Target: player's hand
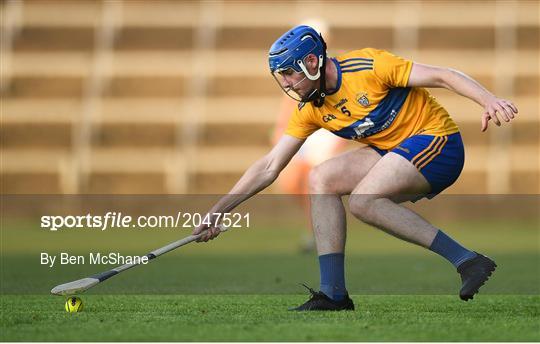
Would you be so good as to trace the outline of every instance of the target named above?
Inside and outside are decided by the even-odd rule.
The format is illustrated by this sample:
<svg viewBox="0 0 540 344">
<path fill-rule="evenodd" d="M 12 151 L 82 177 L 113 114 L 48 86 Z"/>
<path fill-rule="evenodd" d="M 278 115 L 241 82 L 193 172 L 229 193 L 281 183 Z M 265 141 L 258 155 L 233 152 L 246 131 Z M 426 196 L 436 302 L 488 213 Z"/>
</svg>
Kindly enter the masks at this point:
<svg viewBox="0 0 540 344">
<path fill-rule="evenodd" d="M 517 107 L 510 101 L 492 96 L 486 103 L 484 112 L 482 116 L 481 123 L 481 131 L 484 132 L 488 129 L 488 123 L 491 119 L 497 126 L 501 126 L 501 122 L 498 116 L 502 117 L 505 122 L 510 122 L 515 116 L 518 112 Z"/>
<path fill-rule="evenodd" d="M 218 227 L 210 226 L 206 223 L 207 224 L 203 223 L 198 227 L 193 230 L 192 235 L 197 235 L 201 233 L 206 230 L 207 232 L 198 239 L 197 242 L 206 242 L 215 238 L 221 233 L 221 230 L 218 225 Z M 210 217 L 210 221 L 202 221 L 204 222 L 208 222 L 211 224 L 216 224 L 216 220 L 212 217 Z M 207 217 L 202 217 L 205 218 Z"/>
</svg>

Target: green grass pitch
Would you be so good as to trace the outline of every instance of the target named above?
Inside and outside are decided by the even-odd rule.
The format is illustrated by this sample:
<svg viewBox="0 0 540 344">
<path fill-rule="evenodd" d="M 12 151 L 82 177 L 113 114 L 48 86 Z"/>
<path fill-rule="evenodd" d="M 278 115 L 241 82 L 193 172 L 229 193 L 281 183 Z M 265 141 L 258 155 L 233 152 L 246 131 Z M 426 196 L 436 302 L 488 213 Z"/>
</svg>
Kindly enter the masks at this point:
<svg viewBox="0 0 540 344">
<path fill-rule="evenodd" d="M 0 340 L 5 341 L 540 341 L 540 269 L 539 232 L 536 222 L 512 227 L 509 223 L 468 223 L 448 224 L 444 226 L 451 235 L 496 259 L 500 268 L 472 302 L 464 303 L 457 297 L 460 281 L 454 268 L 434 254 L 364 226 L 358 226 L 349 231 L 346 266 L 348 287 L 357 308 L 356 312 L 320 313 L 291 313 L 286 309 L 304 302 L 309 295 L 297 283 L 304 282 L 316 288 L 318 284 L 317 256 L 297 254 L 297 246 L 302 232 L 297 228 L 261 228 L 240 233 L 231 231 L 209 244 L 191 244 L 144 266 L 138 267 L 113 278 L 81 295 L 85 310 L 77 315 L 64 312 L 64 298 L 47 294 L 54 285 L 83 277 L 110 268 L 110 266 L 67 266 L 50 269 L 40 265 L 37 253 L 45 247 L 50 252 L 60 252 L 68 241 L 72 252 L 87 253 L 90 246 L 93 251 L 107 252 L 115 249 L 126 254 L 144 253 L 179 237 L 175 231 L 160 236 L 153 232 L 142 232 L 126 241 L 125 233 L 94 235 L 69 232 L 53 234 L 33 231 L 31 226 L 5 226 L 16 230 L 3 230 L 1 270 L 2 282 Z"/>
<path fill-rule="evenodd" d="M 354 312 L 320 313 L 305 313 L 287 312 L 287 307 L 303 301 L 304 296 L 294 295 L 164 295 L 158 296 L 88 295 L 82 299 L 86 302 L 86 310 L 77 314 L 69 314 L 62 311 L 63 300 L 44 296 L 2 296 L 3 310 L 1 340 L 7 341 L 134 341 L 338 341 L 540 341 L 540 332 L 538 318 L 540 297 L 536 296 L 485 296 L 473 303 L 462 303 L 453 296 L 385 296 L 377 295 L 353 297 L 358 309 Z"/>
</svg>

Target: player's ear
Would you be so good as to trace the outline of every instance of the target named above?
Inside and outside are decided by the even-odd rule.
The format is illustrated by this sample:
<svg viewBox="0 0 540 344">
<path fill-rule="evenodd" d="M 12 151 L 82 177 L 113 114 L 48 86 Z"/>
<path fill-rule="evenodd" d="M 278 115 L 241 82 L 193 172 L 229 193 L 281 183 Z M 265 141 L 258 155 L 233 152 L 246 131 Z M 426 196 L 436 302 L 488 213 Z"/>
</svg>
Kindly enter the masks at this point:
<svg viewBox="0 0 540 344">
<path fill-rule="evenodd" d="M 311 74 L 315 74 L 317 72 L 318 64 L 318 58 L 317 56 L 313 54 L 309 54 L 305 59 L 305 63 L 308 68 L 308 70 Z"/>
</svg>

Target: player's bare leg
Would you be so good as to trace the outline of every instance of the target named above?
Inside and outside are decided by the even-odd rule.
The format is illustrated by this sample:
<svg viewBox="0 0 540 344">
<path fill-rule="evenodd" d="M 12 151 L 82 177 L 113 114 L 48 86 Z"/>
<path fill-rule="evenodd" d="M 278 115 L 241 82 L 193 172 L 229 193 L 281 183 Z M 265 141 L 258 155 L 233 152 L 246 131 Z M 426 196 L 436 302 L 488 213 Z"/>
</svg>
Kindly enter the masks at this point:
<svg viewBox="0 0 540 344">
<path fill-rule="evenodd" d="M 317 244 L 317 251 L 319 255 L 339 252 L 344 253 L 346 235 L 346 228 L 345 209 L 341 197 L 351 193 L 357 185 L 368 173 L 371 168 L 381 159 L 380 155 L 367 146 L 353 151 L 346 152 L 313 168 L 310 174 L 310 191 L 312 222 L 313 230 Z"/>
<path fill-rule="evenodd" d="M 349 202 L 351 213 L 361 220 L 400 238 L 427 248 L 430 246 L 438 231 L 435 227 L 411 210 L 396 203 L 419 198 L 428 193 L 431 187 L 421 173 L 407 160 L 398 154 L 388 153 L 377 163 L 353 190 Z"/>
<path fill-rule="evenodd" d="M 310 174 L 310 185 L 312 220 L 313 230 L 316 240 L 319 258 L 321 284 L 319 293 L 310 288 L 312 296 L 308 301 L 293 310 L 354 310 L 354 305 L 345 288 L 344 265 L 344 251 L 346 236 L 346 225 L 345 208 L 342 201 L 341 196 L 350 193 L 358 183 L 381 158 L 379 154 L 370 148 L 366 147 L 344 153 L 315 167 Z"/>
<path fill-rule="evenodd" d="M 384 156 L 369 172 L 362 180 L 354 190 L 349 200 L 351 212 L 359 219 L 404 240 L 417 244 L 429 249 L 445 258 L 457 267 L 463 282 L 459 297 L 465 301 L 472 299 L 474 295 L 489 277 L 496 266 L 491 259 L 466 249 L 414 212 L 398 203 L 423 196 L 430 191 L 430 185 L 420 172 L 405 158 L 398 154 L 390 153 Z"/>
</svg>

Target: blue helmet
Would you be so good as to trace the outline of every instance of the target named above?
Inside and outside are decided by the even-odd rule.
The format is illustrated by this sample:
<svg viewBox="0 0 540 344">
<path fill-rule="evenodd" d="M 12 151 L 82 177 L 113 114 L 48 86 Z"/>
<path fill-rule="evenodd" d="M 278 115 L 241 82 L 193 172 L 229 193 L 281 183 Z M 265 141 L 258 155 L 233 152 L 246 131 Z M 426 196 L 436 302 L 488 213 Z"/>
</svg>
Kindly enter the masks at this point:
<svg viewBox="0 0 540 344">
<path fill-rule="evenodd" d="M 326 45 L 321 35 L 310 26 L 301 25 L 291 29 L 274 42 L 269 51 L 269 65 L 271 73 L 282 89 L 288 96 L 298 101 L 314 101 L 315 105 L 319 107 L 324 103 L 324 99 L 326 95 L 325 84 L 326 50 Z M 281 74 L 287 71 L 291 72 L 302 73 L 306 76 L 299 83 L 307 78 L 313 81 L 321 79 L 319 89 L 313 89 L 306 95 L 301 96 L 294 91 L 294 86 L 284 86 L 282 82 Z M 318 59 L 318 66 L 315 74 L 311 75 L 304 64 L 304 60 L 309 54 L 314 54 Z"/>
<path fill-rule="evenodd" d="M 306 56 L 313 54 L 319 58 L 319 70 L 326 56 L 325 46 L 319 33 L 309 26 L 301 25 L 291 29 L 274 42 L 269 51 L 269 64 L 271 73 L 291 68 L 297 72 L 304 72 L 309 79 L 316 80 L 319 76 L 319 72 L 313 76 L 308 73 L 303 63 Z"/>
</svg>

